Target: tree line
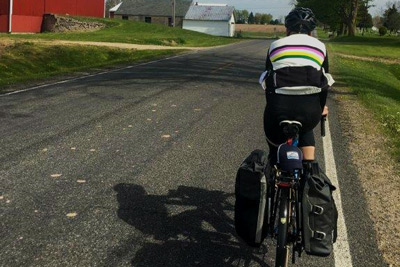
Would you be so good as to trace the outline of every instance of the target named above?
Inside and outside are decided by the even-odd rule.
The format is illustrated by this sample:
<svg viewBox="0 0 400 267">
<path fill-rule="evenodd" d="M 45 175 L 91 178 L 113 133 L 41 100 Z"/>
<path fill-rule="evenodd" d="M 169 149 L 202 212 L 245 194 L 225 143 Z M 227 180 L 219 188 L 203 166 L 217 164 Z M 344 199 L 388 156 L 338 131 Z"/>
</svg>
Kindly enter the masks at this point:
<svg viewBox="0 0 400 267">
<path fill-rule="evenodd" d="M 296 7 L 307 7 L 312 9 L 316 16 L 319 22 L 328 27 L 332 32 L 336 32 L 338 35 L 342 35 L 346 34 L 350 36 L 354 36 L 356 32 L 356 28 L 358 27 L 364 30 L 373 27 L 373 17 L 369 14 L 368 9 L 373 6 L 373 0 L 334 0 L 336 1 L 328 0 L 296 0 Z M 400 15 L 399 11 L 400 1 L 387 3 L 388 8 L 381 19 L 381 24 L 392 32 L 397 32 L 400 28 Z"/>
<path fill-rule="evenodd" d="M 379 28 L 380 32 L 382 35 L 386 34 L 386 30 L 387 30 L 391 33 L 397 33 L 400 29 L 400 1 L 396 2 L 398 3 L 392 3 L 384 12 L 383 16 L 377 16 L 374 18 L 375 22 L 375 25 Z"/>
<path fill-rule="evenodd" d="M 256 13 L 250 12 L 250 14 L 248 10 L 235 10 L 234 13 L 235 18 L 235 22 L 238 24 L 279 24 L 279 20 L 273 20 L 273 16 L 270 14 L 260 13 Z"/>
</svg>

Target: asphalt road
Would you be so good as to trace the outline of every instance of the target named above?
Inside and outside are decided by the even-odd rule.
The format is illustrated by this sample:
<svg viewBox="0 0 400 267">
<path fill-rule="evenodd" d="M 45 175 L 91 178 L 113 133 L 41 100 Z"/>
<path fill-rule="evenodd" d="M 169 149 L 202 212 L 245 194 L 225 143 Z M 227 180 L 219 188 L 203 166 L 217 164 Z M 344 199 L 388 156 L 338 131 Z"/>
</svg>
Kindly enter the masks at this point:
<svg viewBox="0 0 400 267">
<path fill-rule="evenodd" d="M 0 266 L 274 266 L 274 243 L 268 240 L 261 250 L 251 250 L 236 238 L 233 223 L 234 183 L 237 166 L 254 148 L 268 149 L 263 136 L 262 119 L 265 102 L 264 93 L 257 83 L 258 77 L 263 68 L 268 41 L 249 41 L 230 46 L 187 54 L 168 59 L 6 96 L 0 96 Z M 340 134 L 335 101 L 330 99 L 330 124 L 351 254 L 354 266 L 385 266 L 376 245 L 376 238 L 359 183 L 346 148 L 346 141 Z M 305 255 L 298 261 L 298 266 L 334 266 L 334 254 L 327 258 L 318 258 Z M 324 166 L 321 139 L 317 137 L 318 158 Z M 331 96 L 341 93 L 339 87 Z"/>
</svg>

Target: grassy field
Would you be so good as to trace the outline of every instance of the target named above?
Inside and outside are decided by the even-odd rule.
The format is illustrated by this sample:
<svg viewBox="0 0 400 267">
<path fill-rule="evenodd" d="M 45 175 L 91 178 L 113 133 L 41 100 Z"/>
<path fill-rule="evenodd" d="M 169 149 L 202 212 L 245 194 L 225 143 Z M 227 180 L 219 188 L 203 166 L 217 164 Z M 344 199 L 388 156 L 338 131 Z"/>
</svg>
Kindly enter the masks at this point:
<svg viewBox="0 0 400 267">
<path fill-rule="evenodd" d="M 266 38 L 276 38 L 285 36 L 285 27 L 282 25 L 265 25 L 243 24 L 237 24 L 236 27 L 236 33 L 240 33 L 242 38 L 249 38 L 253 39 Z"/>
<path fill-rule="evenodd" d="M 223 45 L 239 41 L 233 38 L 218 37 L 182 29 L 169 27 L 162 25 L 116 19 L 102 19 L 78 18 L 76 19 L 87 21 L 95 21 L 105 23 L 107 28 L 92 32 L 49 33 L 28 35 L 24 34 L 17 34 L 10 36 L 6 34 L 0 34 L 0 38 L 25 39 L 63 40 L 84 41 L 113 42 L 139 44 L 145 44 L 175 46 L 203 47 L 221 45 Z"/>
<path fill-rule="evenodd" d="M 256 39 L 274 39 L 286 36 L 285 33 L 280 33 L 282 32 L 277 33 L 273 33 L 255 32 L 249 32 L 243 31 L 245 32 L 236 32 L 236 34 L 240 34 L 241 36 L 241 38 Z"/>
<path fill-rule="evenodd" d="M 281 25 L 269 25 L 247 24 L 236 24 L 236 34 L 240 34 L 242 39 L 243 38 L 256 39 L 276 38 L 285 36 L 285 26 Z"/>
<path fill-rule="evenodd" d="M 331 48 L 334 52 L 339 53 L 343 53 L 357 56 L 368 57 L 372 57 L 392 59 L 400 59 L 400 38 L 396 37 L 382 37 L 378 36 L 374 37 L 367 37 L 357 36 L 355 37 L 340 37 L 336 38 L 331 41 Z"/>
<path fill-rule="evenodd" d="M 236 31 L 253 32 L 275 33 L 279 33 L 279 32 L 283 33 L 286 31 L 284 26 L 282 25 L 269 25 L 249 24 L 236 24 Z"/>
<path fill-rule="evenodd" d="M 325 41 L 329 40 L 329 36 L 328 32 L 324 30 L 321 28 L 316 28 L 318 40 L 319 39 L 323 41 Z"/>
<path fill-rule="evenodd" d="M 333 73 L 337 81 L 346 84 L 360 99 L 365 106 L 373 111 L 376 118 L 381 123 L 381 127 L 387 134 L 391 141 L 386 145 L 392 148 L 396 158 L 400 159 L 400 65 L 396 60 L 400 60 L 400 40 L 397 36 L 392 38 L 386 37 L 377 38 L 369 37 L 337 38 L 327 44 L 328 48 L 332 54 L 332 60 Z M 350 56 L 357 56 L 360 58 L 355 59 Z M 378 62 L 377 58 L 385 60 Z M 343 56 L 347 54 L 350 58 Z"/>
<path fill-rule="evenodd" d="M 42 45 L 29 42 L 19 42 L 17 43 L 0 47 L 0 93 L 8 92 L 7 85 L 31 81 L 36 79 L 45 78 L 59 74 L 63 74 L 108 65 L 146 60 L 179 53 L 177 50 L 165 50 L 139 51 L 127 49 L 116 49 L 103 47 L 85 46 L 72 46 Z"/>
</svg>

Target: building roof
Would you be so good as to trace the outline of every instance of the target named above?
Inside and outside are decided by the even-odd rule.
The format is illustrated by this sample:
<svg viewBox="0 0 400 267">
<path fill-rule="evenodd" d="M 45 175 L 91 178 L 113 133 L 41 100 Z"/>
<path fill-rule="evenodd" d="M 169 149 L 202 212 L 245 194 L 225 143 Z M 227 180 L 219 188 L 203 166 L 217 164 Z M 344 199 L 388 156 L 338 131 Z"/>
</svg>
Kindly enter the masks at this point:
<svg viewBox="0 0 400 267">
<path fill-rule="evenodd" d="M 109 10 L 109 12 L 114 12 L 118 10 L 122 3 L 122 2 L 118 4 Z"/>
<path fill-rule="evenodd" d="M 150 16 L 172 16 L 172 0 L 124 0 L 121 5 L 115 13 L 119 15 Z M 190 0 L 175 0 L 176 2 L 175 15 L 178 17 L 184 17 L 193 1 Z"/>
<path fill-rule="evenodd" d="M 189 9 L 185 17 L 183 18 L 186 20 L 201 20 L 222 21 L 229 21 L 234 11 L 234 7 L 232 6 L 217 6 L 209 5 L 211 6 L 199 5 L 194 5 L 189 8 Z"/>
</svg>

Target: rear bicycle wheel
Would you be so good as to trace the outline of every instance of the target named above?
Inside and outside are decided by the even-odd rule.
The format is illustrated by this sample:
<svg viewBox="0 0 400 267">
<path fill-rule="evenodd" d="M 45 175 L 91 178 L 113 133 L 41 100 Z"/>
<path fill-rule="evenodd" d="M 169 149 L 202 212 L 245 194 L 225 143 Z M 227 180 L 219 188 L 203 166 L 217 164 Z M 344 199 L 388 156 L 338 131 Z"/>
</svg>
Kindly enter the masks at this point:
<svg viewBox="0 0 400 267">
<path fill-rule="evenodd" d="M 279 206 L 278 229 L 277 243 L 276 254 L 276 260 L 275 267 L 284 267 L 288 266 L 289 256 L 289 247 L 287 242 L 288 236 L 290 213 L 289 188 L 281 188 L 280 191 Z"/>
</svg>

